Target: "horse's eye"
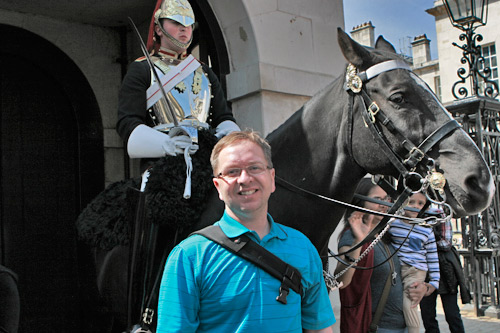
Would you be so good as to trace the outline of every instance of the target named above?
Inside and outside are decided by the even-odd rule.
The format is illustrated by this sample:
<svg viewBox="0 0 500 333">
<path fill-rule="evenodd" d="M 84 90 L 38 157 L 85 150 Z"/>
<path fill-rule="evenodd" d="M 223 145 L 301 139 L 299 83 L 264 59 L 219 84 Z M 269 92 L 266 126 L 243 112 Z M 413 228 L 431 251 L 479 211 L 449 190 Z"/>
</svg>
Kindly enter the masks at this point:
<svg viewBox="0 0 500 333">
<path fill-rule="evenodd" d="M 391 94 L 390 99 L 389 97 L 390 101 L 397 104 L 401 104 L 405 102 L 405 99 L 403 94 L 401 93 L 396 93 L 392 95 Z"/>
</svg>

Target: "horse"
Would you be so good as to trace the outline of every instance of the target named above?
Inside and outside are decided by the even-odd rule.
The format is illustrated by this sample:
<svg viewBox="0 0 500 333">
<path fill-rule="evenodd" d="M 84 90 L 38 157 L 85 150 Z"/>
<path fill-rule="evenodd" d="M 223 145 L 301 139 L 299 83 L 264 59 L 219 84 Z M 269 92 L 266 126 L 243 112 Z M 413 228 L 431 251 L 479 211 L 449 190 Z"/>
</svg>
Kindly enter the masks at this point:
<svg viewBox="0 0 500 333">
<path fill-rule="evenodd" d="M 367 174 L 378 174 L 396 177 L 417 175 L 418 181 L 424 181 L 430 172 L 438 172 L 447 182 L 439 189 L 456 216 L 470 215 L 484 210 L 491 202 L 494 191 L 492 175 L 478 148 L 469 136 L 453 119 L 429 88 L 405 65 L 391 44 L 380 35 L 374 48 L 365 47 L 352 40 L 342 29 L 338 27 L 338 42 L 346 61 L 353 67 L 316 94 L 279 127 L 266 137 L 272 148 L 272 158 L 277 177 L 277 186 L 269 201 L 269 212 L 276 221 L 301 231 L 309 238 L 323 258 L 327 257 L 328 243 L 344 212 L 343 207 L 291 190 L 287 183 L 313 193 L 345 202 L 351 202 L 358 182 Z M 101 253 L 97 266 L 100 290 L 118 316 L 124 317 L 128 255 L 128 246 L 119 245 L 109 252 Z M 215 190 L 207 198 L 207 207 L 198 222 L 178 235 L 180 239 L 218 220 L 224 208 Z M 170 249 L 174 244 L 174 236 L 167 233 L 161 241 Z"/>
</svg>

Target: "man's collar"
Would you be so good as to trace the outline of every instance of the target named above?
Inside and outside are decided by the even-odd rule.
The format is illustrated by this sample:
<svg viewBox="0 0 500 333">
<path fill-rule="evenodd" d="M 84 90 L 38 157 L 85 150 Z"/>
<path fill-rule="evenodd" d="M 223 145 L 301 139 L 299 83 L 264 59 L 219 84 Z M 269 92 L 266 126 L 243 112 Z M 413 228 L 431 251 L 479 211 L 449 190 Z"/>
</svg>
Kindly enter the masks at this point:
<svg viewBox="0 0 500 333">
<path fill-rule="evenodd" d="M 181 54 L 175 52 L 164 47 L 161 47 L 158 52 L 158 56 L 162 58 L 171 59 L 178 59 L 183 60 L 188 56 L 187 51 L 186 51 Z"/>
<path fill-rule="evenodd" d="M 218 223 L 224 233 L 230 238 L 234 238 L 248 232 L 254 233 L 246 227 L 228 215 L 225 210 L 223 216 Z M 283 229 L 276 223 L 274 221 L 271 215 L 268 212 L 267 217 L 270 226 L 270 230 L 268 234 L 264 237 L 270 239 L 268 238 L 276 237 L 280 239 L 286 239 L 287 235 Z"/>
</svg>

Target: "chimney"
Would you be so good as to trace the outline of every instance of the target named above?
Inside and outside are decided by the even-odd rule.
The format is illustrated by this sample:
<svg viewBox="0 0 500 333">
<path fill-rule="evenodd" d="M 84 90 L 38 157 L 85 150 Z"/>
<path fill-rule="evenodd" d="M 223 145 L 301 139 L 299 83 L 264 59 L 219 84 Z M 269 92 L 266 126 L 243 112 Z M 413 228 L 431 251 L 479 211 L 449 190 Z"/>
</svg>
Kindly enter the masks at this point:
<svg viewBox="0 0 500 333">
<path fill-rule="evenodd" d="M 423 34 L 414 38 L 414 41 L 411 43 L 412 47 L 413 64 L 416 65 L 420 64 L 425 63 L 431 60 L 430 51 L 430 40 L 426 36 L 426 34 Z"/>
<path fill-rule="evenodd" d="M 354 27 L 353 28 L 351 32 L 351 37 L 357 42 L 362 45 L 370 47 L 374 47 L 374 29 L 375 27 L 373 26 L 371 21 L 370 21 Z"/>
</svg>

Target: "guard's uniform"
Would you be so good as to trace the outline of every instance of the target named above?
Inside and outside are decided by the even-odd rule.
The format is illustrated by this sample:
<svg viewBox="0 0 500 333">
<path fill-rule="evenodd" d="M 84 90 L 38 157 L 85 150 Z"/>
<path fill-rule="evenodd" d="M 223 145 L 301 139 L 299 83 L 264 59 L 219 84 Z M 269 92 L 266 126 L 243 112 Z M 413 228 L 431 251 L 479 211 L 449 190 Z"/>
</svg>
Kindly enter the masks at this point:
<svg viewBox="0 0 500 333">
<path fill-rule="evenodd" d="M 153 127 L 155 125 L 146 107 L 146 91 L 151 85 L 151 78 L 152 74 L 147 62 L 144 58 L 139 58 L 130 65 L 122 85 L 119 96 L 117 131 L 123 140 L 127 142 L 131 133 L 138 125 L 143 124 Z M 219 81 L 217 77 L 211 69 L 206 64 L 201 64 L 201 68 L 206 75 L 211 85 L 211 91 L 210 108 L 208 116 L 207 123 L 213 128 L 217 127 L 222 121 L 229 120 L 235 122 L 232 111 L 227 104 Z M 153 57 L 154 60 L 161 58 L 168 62 L 169 59 L 176 59 L 177 53 L 164 49 L 160 49 L 157 57 Z M 188 85 L 186 89 L 192 89 Z"/>
</svg>

